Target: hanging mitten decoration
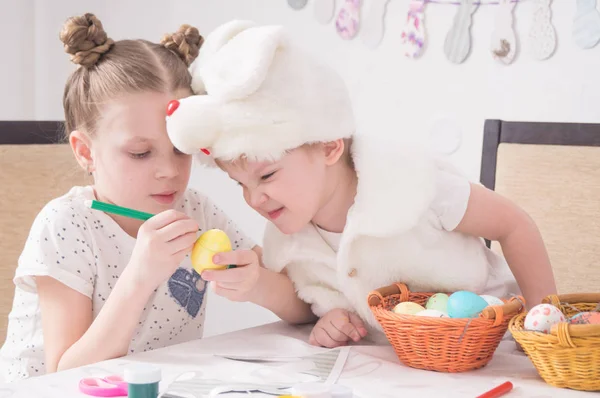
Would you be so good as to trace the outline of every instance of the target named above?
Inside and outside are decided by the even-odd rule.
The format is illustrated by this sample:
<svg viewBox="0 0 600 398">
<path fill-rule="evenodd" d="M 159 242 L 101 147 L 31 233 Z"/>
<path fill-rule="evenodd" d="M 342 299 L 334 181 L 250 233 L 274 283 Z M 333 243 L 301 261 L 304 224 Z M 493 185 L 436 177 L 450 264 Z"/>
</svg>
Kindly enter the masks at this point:
<svg viewBox="0 0 600 398">
<path fill-rule="evenodd" d="M 556 48 L 556 32 L 552 24 L 552 19 L 551 6 L 552 0 L 534 0 L 533 22 L 532 23 L 529 35 L 530 41 L 530 50 L 534 58 L 538 60 L 544 60 L 550 57 L 554 52 Z"/>
<path fill-rule="evenodd" d="M 462 0 L 454 19 L 453 25 L 446 38 L 444 48 L 447 58 L 454 63 L 462 63 L 468 56 L 470 52 L 471 40 L 470 28 L 472 24 L 472 17 L 476 10 L 478 9 L 479 3 L 475 3 L 475 0 Z"/>
<path fill-rule="evenodd" d="M 596 0 L 577 0 L 577 11 L 574 19 L 573 28 L 573 36 L 576 44 L 580 47 L 586 49 L 594 47 L 600 40 L 600 11 L 597 10 L 596 5 Z"/>
<path fill-rule="evenodd" d="M 451 116 L 441 116 L 434 119 L 433 123 L 430 127 L 429 140 L 430 146 L 435 153 L 445 156 L 455 153 L 460 147 L 462 143 L 463 134 L 463 130 L 456 119 Z"/>
<path fill-rule="evenodd" d="M 370 0 L 368 4 L 370 4 L 369 8 L 361 27 L 361 37 L 364 44 L 370 48 L 376 48 L 382 40 L 384 31 L 384 23 L 386 7 L 389 0 Z"/>
<path fill-rule="evenodd" d="M 358 32 L 360 21 L 360 16 L 361 0 L 343 0 L 343 4 L 338 14 L 336 21 L 336 29 L 339 35 L 344 39 L 353 39 Z"/>
<path fill-rule="evenodd" d="M 308 0 L 287 0 L 289 6 L 294 9 L 299 10 L 305 7 L 307 3 Z"/>
<path fill-rule="evenodd" d="M 409 7 L 407 18 L 404 28 L 401 34 L 401 44 L 404 55 L 410 58 L 418 58 L 422 53 L 425 42 L 424 10 L 426 2 L 425 0 L 411 0 Z"/>
<path fill-rule="evenodd" d="M 314 4 L 313 9 L 315 18 L 319 22 L 323 24 L 327 24 L 333 17 L 335 12 L 335 0 L 313 0 Z"/>
<path fill-rule="evenodd" d="M 517 46 L 516 36 L 513 25 L 513 11 L 516 4 L 511 1 L 513 0 L 500 0 L 498 7 L 496 11 L 495 26 L 492 36 L 491 43 L 491 52 L 495 60 L 507 65 L 513 62 L 516 54 Z"/>
</svg>

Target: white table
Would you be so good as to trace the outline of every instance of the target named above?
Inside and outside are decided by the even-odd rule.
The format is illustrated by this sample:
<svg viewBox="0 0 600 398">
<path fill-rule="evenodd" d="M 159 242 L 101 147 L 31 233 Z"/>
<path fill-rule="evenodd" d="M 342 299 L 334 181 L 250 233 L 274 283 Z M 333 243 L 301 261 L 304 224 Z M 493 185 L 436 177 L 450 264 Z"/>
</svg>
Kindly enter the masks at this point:
<svg viewBox="0 0 600 398">
<path fill-rule="evenodd" d="M 398 360 L 391 346 L 378 346 L 356 345 L 352 347 L 345 366 L 337 383 L 352 387 L 357 398 L 396 398 L 404 396 L 415 397 L 475 397 L 506 381 L 511 381 L 515 387 L 506 397 L 554 398 L 559 397 L 598 397 L 600 394 L 555 388 L 543 382 L 526 356 L 517 350 L 513 341 L 502 341 L 492 361 L 482 369 L 466 373 L 450 374 L 418 370 L 402 365 Z M 292 327 L 279 322 L 258 327 L 199 340 L 67 371 L 29 379 L 10 384 L 0 384 L 0 398 L 58 398 L 80 398 L 87 397 L 78 391 L 78 381 L 84 377 L 122 374 L 124 367 L 135 362 L 152 363 L 161 367 L 163 376 L 161 391 L 181 374 L 190 371 L 214 371 L 227 360 L 213 355 L 256 354 L 278 356 L 306 355 L 306 349 L 311 353 L 321 352 L 325 349 L 309 346 L 306 342 L 311 326 Z M 225 369 L 232 369 L 231 364 Z M 267 396 L 257 394 L 251 396 Z"/>
</svg>

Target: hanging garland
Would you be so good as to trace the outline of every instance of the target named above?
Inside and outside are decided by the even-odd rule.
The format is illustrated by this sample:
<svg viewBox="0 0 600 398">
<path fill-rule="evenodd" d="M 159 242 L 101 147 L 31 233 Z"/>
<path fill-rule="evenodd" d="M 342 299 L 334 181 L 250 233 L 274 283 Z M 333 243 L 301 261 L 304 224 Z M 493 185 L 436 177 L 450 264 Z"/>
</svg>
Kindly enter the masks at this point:
<svg viewBox="0 0 600 398">
<path fill-rule="evenodd" d="M 444 53 L 450 62 L 459 64 L 465 61 L 471 53 L 472 40 L 471 27 L 479 6 L 493 5 L 497 7 L 489 51 L 494 60 L 505 65 L 511 64 L 515 59 L 518 43 L 514 26 L 514 11 L 518 4 L 525 0 L 408 0 L 407 16 L 402 29 L 400 40 L 401 51 L 407 58 L 416 59 L 422 55 L 426 46 L 425 9 L 427 4 L 448 5 L 458 6 L 451 27 L 446 36 L 444 43 Z M 312 0 L 314 16 L 319 23 L 328 24 L 333 20 L 337 34 L 344 40 L 351 40 L 360 35 L 363 43 L 370 48 L 376 48 L 383 38 L 385 14 L 389 0 L 340 0 L 340 8 L 336 16 L 336 0 Z M 551 0 L 526 0 L 533 3 L 532 23 L 528 36 L 528 51 L 535 60 L 544 60 L 550 58 L 556 50 L 557 40 L 556 31 L 552 23 Z M 597 8 L 597 0 L 575 0 L 576 11 L 573 23 L 572 36 L 576 45 L 583 49 L 594 48 L 600 41 L 600 12 Z M 291 8 L 298 9 L 304 8 L 308 0 L 287 0 Z M 363 19 L 362 12 L 363 2 L 369 2 L 369 13 Z"/>
</svg>

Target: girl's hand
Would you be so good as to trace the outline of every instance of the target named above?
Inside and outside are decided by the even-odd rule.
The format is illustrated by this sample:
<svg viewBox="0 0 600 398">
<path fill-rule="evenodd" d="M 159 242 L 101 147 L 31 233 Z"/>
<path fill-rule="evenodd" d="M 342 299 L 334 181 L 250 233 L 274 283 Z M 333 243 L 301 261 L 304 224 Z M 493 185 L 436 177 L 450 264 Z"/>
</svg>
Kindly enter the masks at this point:
<svg viewBox="0 0 600 398">
<path fill-rule="evenodd" d="M 153 290 L 166 280 L 173 274 L 184 259 L 186 255 L 190 253 L 196 240 L 199 226 L 197 222 L 184 214 L 173 210 L 168 210 L 154 216 L 148 220 L 140 227 L 134 249 L 125 273 L 132 277 L 136 285 L 146 289 Z"/>
</svg>

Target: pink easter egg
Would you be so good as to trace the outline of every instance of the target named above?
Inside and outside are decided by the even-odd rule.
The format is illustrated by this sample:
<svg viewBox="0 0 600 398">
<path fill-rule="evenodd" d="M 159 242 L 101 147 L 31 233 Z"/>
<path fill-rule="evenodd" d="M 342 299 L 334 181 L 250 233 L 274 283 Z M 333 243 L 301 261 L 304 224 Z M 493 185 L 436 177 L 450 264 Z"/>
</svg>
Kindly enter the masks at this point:
<svg viewBox="0 0 600 398">
<path fill-rule="evenodd" d="M 539 304 L 531 309 L 525 318 L 524 327 L 526 330 L 546 333 L 550 333 L 552 326 L 561 322 L 566 322 L 566 317 L 558 308 L 550 304 Z"/>
<path fill-rule="evenodd" d="M 600 324 L 600 312 L 582 312 L 575 315 L 569 319 L 569 324 Z"/>
</svg>

